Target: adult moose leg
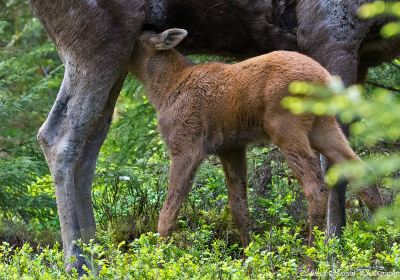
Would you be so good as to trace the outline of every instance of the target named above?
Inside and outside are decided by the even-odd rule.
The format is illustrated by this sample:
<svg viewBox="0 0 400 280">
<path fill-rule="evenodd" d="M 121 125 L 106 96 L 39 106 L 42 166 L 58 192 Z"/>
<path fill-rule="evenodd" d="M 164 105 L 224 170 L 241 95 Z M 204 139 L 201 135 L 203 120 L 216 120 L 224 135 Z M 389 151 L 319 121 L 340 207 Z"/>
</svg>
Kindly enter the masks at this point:
<svg viewBox="0 0 400 280">
<path fill-rule="evenodd" d="M 173 153 L 170 171 L 169 186 L 167 196 L 160 213 L 158 224 L 158 231 L 161 237 L 166 237 L 171 234 L 175 227 L 180 208 L 190 192 L 192 185 L 192 181 L 199 166 L 206 155 L 198 148 L 194 147 L 193 149 L 186 149 L 177 153 Z"/>
<path fill-rule="evenodd" d="M 38 138 L 49 165 L 56 189 L 57 204 L 66 259 L 73 256 L 77 258 L 76 262 L 68 265 L 67 270 L 76 267 L 81 273 L 81 266 L 84 261 L 79 255 L 81 250 L 74 243 L 79 239 L 86 241 L 94 237 L 95 227 L 91 202 L 91 184 L 98 152 L 108 131 L 115 102 L 123 82 L 136 35 L 144 20 L 143 1 L 65 1 L 58 3 L 32 0 L 32 5 L 57 47 L 65 65 L 65 74 L 59 94 L 47 120 L 39 131 Z"/>
<path fill-rule="evenodd" d="M 229 205 L 235 222 L 239 230 L 243 247 L 247 247 L 250 243 L 249 230 L 249 214 L 247 196 L 246 176 L 247 176 L 246 147 L 241 147 L 239 148 L 225 151 L 219 154 L 224 170 L 227 182 L 228 190 Z"/>
<path fill-rule="evenodd" d="M 112 81 L 98 85 L 88 85 L 84 81 L 82 85 L 89 86 L 93 92 L 87 92 L 79 86 L 71 89 L 68 85 L 68 79 L 64 81 L 56 102 L 47 120 L 40 130 L 38 137 L 51 171 L 56 189 L 57 204 L 66 259 L 72 256 L 78 257 L 77 263 L 69 265 L 67 268 L 80 267 L 84 261 L 79 257 L 80 250 L 73 242 L 79 239 L 87 240 L 94 238 L 95 226 L 91 201 L 91 182 L 99 149 L 107 133 L 115 102 L 122 84 L 123 75 L 118 82 Z M 72 77 L 68 71 L 67 67 L 66 76 Z"/>
<path fill-rule="evenodd" d="M 300 51 L 312 57 L 324 66 L 333 75 L 339 75 L 343 80 L 346 86 L 356 83 L 359 58 L 358 54 L 361 43 L 371 23 L 359 19 L 357 15 L 357 10 L 361 1 L 311 1 L 303 1 L 297 6 L 298 24 L 297 37 Z M 328 219 L 328 235 L 340 235 L 343 227 L 345 226 L 345 198 L 346 182 L 342 182 L 329 190 Z M 374 196 L 379 191 L 374 187 L 360 191 L 360 195 L 364 200 L 371 210 L 375 205 L 368 205 L 368 201 L 374 200 L 370 195 Z M 330 164 L 322 164 L 327 167 Z M 322 158 L 323 162 L 327 160 Z"/>
<path fill-rule="evenodd" d="M 95 126 L 94 130 L 90 133 L 89 138 L 83 149 L 83 153 L 77 168 L 75 175 L 76 204 L 80 229 L 82 241 L 88 243 L 95 235 L 95 231 L 96 227 L 93 212 L 91 192 L 91 187 L 99 151 L 107 135 L 110 126 L 110 122 L 114 111 L 114 107 L 125 78 L 125 74 L 122 74 L 118 79 L 111 90 L 106 104 Z"/>
</svg>

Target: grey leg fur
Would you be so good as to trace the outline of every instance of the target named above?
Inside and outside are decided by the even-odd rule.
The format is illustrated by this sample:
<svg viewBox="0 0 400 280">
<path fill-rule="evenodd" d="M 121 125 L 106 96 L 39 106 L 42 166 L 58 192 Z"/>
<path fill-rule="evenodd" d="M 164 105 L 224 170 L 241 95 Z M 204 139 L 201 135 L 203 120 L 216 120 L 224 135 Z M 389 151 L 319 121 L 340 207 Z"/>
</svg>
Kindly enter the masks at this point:
<svg viewBox="0 0 400 280">
<path fill-rule="evenodd" d="M 98 152 L 106 136 L 117 96 L 120 90 L 124 75 L 116 81 L 115 79 L 102 83 L 88 85 L 84 82 L 74 84 L 75 88 L 70 86 L 71 80 L 65 79 L 55 104 L 47 120 L 40 130 L 38 138 L 49 165 L 56 188 L 56 195 L 65 255 L 67 259 L 73 256 L 77 257 L 77 263 L 68 265 L 69 268 L 77 266 L 79 268 L 84 261 L 79 257 L 80 251 L 73 242 L 79 239 L 86 241 L 95 237 L 95 224 L 91 202 L 91 184 Z M 66 68 L 66 77 L 75 77 Z M 91 92 L 84 89 L 90 88 Z"/>
<path fill-rule="evenodd" d="M 78 165 L 80 167 L 76 170 L 75 181 L 77 209 L 82 241 L 86 243 L 95 236 L 96 227 L 93 212 L 91 189 L 92 181 L 96 165 L 97 157 L 100 149 L 107 135 L 114 110 L 115 103 L 118 97 L 126 75 L 122 74 L 119 78 L 111 90 L 109 98 L 106 105 L 103 110 L 101 117 L 97 120 L 97 124 L 91 134 L 84 148 L 84 153 Z"/>
<path fill-rule="evenodd" d="M 56 101 L 46 121 L 39 131 L 38 139 L 46 157 L 55 184 L 58 212 L 60 220 L 62 238 L 66 260 L 76 256 L 77 262 L 67 265 L 67 271 L 75 266 L 81 274 L 81 267 L 84 261 L 79 255 L 81 250 L 74 244 L 76 240 L 81 239 L 86 242 L 95 237 L 95 224 L 91 199 L 91 185 L 99 150 L 107 134 L 115 103 L 122 85 L 133 48 L 135 39 L 144 22 L 144 0 L 89 1 L 64 1 L 54 2 L 38 0 L 32 0 L 32 6 L 56 45 L 65 65 L 65 73 L 62 85 Z"/>
</svg>

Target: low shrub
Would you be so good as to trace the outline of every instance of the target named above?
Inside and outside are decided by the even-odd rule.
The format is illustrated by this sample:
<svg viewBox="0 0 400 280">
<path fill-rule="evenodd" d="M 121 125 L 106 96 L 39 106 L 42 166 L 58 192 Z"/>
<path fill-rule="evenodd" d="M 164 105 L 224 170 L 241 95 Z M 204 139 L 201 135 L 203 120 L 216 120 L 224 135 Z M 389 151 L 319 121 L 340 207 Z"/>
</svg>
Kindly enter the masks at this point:
<svg viewBox="0 0 400 280">
<path fill-rule="evenodd" d="M 210 228 L 206 226 L 195 232 L 187 231 L 183 247 L 181 236 L 176 234 L 170 240 L 160 240 L 157 234 L 150 233 L 142 235 L 129 244 L 122 242 L 117 245 L 106 235 L 102 236 L 100 242 L 83 245 L 83 255 L 94 270 L 89 272 L 81 279 L 311 279 L 314 275 L 322 278 L 335 277 L 335 279 L 373 279 L 379 276 L 389 276 L 400 275 L 400 232 L 389 223 L 374 229 L 366 223 L 362 222 L 346 227 L 343 240 L 331 239 L 328 243 L 323 232 L 316 232 L 315 247 L 309 247 L 303 244 L 300 227 L 270 227 L 261 235 L 254 235 L 252 243 L 245 251 L 245 259 L 237 255 L 237 245 L 228 245 L 225 241 L 213 238 L 214 234 Z M 14 247 L 4 242 L 0 248 L 0 279 L 76 279 L 76 273 L 68 274 L 64 272 L 63 255 L 60 246 L 33 248 L 26 244 L 21 247 Z M 315 271 L 309 272 L 304 264 L 307 256 L 315 262 Z"/>
</svg>

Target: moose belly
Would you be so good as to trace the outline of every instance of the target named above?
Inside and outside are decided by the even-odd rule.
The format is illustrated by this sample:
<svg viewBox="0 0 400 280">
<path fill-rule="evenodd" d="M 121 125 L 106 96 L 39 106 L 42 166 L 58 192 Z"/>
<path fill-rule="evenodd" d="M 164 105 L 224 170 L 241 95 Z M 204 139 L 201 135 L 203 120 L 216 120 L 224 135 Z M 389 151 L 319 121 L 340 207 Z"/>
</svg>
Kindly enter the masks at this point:
<svg viewBox="0 0 400 280">
<path fill-rule="evenodd" d="M 257 1 L 227 0 L 155 0 L 151 0 L 150 12 L 146 24 L 148 29 L 161 31 L 168 28 L 179 27 L 189 31 L 189 35 L 180 49 L 188 53 L 227 53 L 245 57 L 252 56 L 279 49 L 290 50 L 297 49 L 296 33 L 297 19 L 295 13 L 297 1 L 289 0 L 271 1 L 273 0 Z"/>
</svg>

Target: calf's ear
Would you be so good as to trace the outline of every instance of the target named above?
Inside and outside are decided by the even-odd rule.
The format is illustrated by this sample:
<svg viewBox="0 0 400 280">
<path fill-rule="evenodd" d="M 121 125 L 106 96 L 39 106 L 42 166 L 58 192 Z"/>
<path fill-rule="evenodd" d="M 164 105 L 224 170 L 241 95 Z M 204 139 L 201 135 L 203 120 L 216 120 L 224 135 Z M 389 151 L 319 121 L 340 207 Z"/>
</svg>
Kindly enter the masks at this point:
<svg viewBox="0 0 400 280">
<path fill-rule="evenodd" d="M 183 29 L 174 28 L 165 31 L 161 33 L 154 36 L 151 40 L 154 44 L 155 49 L 158 50 L 166 50 L 171 49 L 175 47 L 188 35 L 187 31 Z"/>
</svg>

